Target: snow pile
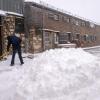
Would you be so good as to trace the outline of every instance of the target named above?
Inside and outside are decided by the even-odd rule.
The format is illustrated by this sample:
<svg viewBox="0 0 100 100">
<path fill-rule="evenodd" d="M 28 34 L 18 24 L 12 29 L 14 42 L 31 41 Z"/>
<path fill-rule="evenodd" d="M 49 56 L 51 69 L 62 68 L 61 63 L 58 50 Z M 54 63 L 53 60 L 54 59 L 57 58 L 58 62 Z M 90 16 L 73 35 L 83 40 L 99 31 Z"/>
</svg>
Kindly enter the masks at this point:
<svg viewBox="0 0 100 100">
<path fill-rule="evenodd" d="M 96 57 L 86 52 L 81 49 L 66 49 L 62 48 L 64 49 L 60 49 L 50 50 L 45 52 L 41 54 L 30 62 L 24 65 L 23 74 L 22 78 L 18 81 L 17 88 L 17 92 L 14 99 L 17 100 L 74 100 L 89 100 L 83 98 L 83 95 L 81 96 L 82 98 L 77 97 L 76 99 L 74 95 L 72 99 L 72 97 L 70 97 L 71 94 L 76 92 L 87 87 L 92 85 L 95 81 L 95 80 L 100 78 L 100 65 L 98 62 Z M 85 92 L 86 93 L 87 89 Z M 80 99 L 77 99 L 78 98 Z"/>
</svg>

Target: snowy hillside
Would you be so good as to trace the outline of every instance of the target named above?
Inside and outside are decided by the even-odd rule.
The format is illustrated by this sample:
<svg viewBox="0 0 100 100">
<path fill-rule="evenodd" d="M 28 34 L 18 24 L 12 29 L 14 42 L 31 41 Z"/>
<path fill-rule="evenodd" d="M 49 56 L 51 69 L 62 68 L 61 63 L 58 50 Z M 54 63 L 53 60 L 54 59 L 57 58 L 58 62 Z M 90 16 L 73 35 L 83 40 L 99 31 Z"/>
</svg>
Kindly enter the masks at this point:
<svg viewBox="0 0 100 100">
<path fill-rule="evenodd" d="M 21 66 L 19 64 L 19 60 L 17 57 L 15 66 L 11 67 L 9 66 L 11 57 L 10 55 L 7 60 L 2 62 L 0 62 L 0 100 L 100 100 L 100 74 L 100 67 L 99 58 L 82 50 L 83 49 L 74 49 L 70 48 L 72 49 L 60 49 L 50 50 L 40 54 L 34 57 L 34 59 L 24 58 L 25 65 Z"/>
</svg>

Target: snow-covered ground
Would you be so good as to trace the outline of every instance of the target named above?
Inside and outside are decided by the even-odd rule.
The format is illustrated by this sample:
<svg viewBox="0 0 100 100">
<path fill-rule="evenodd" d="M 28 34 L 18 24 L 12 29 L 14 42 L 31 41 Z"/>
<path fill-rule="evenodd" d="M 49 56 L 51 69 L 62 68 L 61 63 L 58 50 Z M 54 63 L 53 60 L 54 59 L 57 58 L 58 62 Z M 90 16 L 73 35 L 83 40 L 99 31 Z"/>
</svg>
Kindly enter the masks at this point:
<svg viewBox="0 0 100 100">
<path fill-rule="evenodd" d="M 34 58 L 32 59 L 26 57 L 24 60 L 25 64 L 21 66 L 20 65 L 18 57 L 16 55 L 16 61 L 15 66 L 11 67 L 9 66 L 11 58 L 11 56 L 8 57 L 7 60 L 0 62 L 0 100 L 100 100 L 100 58 L 89 53 L 80 48 L 79 49 L 69 48 L 71 49 L 67 49 L 61 48 L 63 49 L 57 49 L 46 51 L 40 54 L 34 56 Z M 23 55 L 27 57 L 28 54 Z"/>
</svg>

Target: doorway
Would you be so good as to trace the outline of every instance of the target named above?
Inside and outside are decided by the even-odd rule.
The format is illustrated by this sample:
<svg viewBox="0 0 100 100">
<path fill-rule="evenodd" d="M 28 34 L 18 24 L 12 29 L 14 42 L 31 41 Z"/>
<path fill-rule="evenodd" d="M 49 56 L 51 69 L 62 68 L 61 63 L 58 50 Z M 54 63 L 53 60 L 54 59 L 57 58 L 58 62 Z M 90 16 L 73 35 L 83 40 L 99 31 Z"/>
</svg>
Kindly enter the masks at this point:
<svg viewBox="0 0 100 100">
<path fill-rule="evenodd" d="M 15 32 L 20 33 L 24 33 L 24 19 L 22 18 L 16 18 L 15 21 Z"/>
</svg>

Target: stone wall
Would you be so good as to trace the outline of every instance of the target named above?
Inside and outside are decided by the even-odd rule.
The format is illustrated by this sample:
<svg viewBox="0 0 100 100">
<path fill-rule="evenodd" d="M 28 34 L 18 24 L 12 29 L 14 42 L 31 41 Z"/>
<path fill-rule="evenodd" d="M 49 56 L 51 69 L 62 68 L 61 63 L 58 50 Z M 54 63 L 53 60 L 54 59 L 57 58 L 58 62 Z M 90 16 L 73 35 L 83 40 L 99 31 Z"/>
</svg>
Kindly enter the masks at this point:
<svg viewBox="0 0 100 100">
<path fill-rule="evenodd" d="M 4 57 L 7 53 L 7 45 L 8 41 L 7 40 L 7 36 L 12 35 L 14 33 L 15 29 L 15 18 L 18 16 L 8 15 L 7 16 L 3 16 L 2 19 L 2 26 L 1 30 L 2 38 L 2 54 Z M 25 49 L 25 34 L 23 33 L 19 33 L 22 40 L 22 47 L 24 51 Z M 11 52 L 11 47 L 10 50 Z"/>
<path fill-rule="evenodd" d="M 41 33 L 37 33 L 35 29 L 34 28 L 34 27 L 30 29 L 29 32 L 29 52 L 33 53 L 37 53 L 42 51 L 42 34 Z"/>
</svg>

